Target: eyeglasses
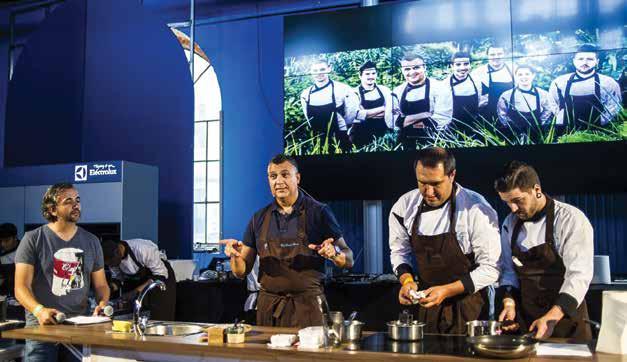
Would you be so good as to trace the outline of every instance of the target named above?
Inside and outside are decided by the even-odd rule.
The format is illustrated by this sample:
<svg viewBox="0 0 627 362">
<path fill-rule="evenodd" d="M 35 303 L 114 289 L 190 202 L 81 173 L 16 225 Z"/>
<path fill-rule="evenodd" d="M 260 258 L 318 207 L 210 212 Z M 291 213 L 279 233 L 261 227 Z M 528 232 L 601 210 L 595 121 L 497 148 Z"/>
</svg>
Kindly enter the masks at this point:
<svg viewBox="0 0 627 362">
<path fill-rule="evenodd" d="M 419 70 L 424 68 L 426 66 L 423 64 L 419 64 L 421 65 L 416 65 L 409 67 L 411 66 L 402 67 L 402 71 L 404 72 L 408 72 L 412 70 Z"/>
</svg>

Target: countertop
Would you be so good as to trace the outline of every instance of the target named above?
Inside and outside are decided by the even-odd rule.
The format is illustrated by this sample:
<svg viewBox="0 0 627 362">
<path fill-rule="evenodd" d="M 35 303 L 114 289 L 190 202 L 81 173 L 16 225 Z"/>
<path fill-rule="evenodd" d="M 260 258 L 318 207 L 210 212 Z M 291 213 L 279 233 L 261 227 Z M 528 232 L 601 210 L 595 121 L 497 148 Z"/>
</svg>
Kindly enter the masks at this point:
<svg viewBox="0 0 627 362">
<path fill-rule="evenodd" d="M 295 348 L 283 349 L 276 349 L 268 348 L 266 344 L 269 340 L 271 335 L 281 333 L 296 333 L 297 329 L 268 327 L 253 327 L 252 331 L 248 333 L 244 344 L 225 344 L 211 345 L 199 342 L 200 334 L 183 337 L 137 337 L 133 334 L 111 333 L 111 322 L 102 324 L 77 326 L 71 325 L 62 325 L 42 326 L 16 329 L 2 332 L 2 338 L 25 339 L 33 339 L 43 341 L 67 343 L 78 345 L 89 345 L 96 347 L 157 353 L 173 353 L 192 356 L 231 358 L 243 360 L 250 359 L 267 361 L 306 360 L 343 361 L 349 360 L 372 361 L 380 361 L 390 359 L 397 361 L 414 360 L 421 359 L 425 360 L 452 361 L 471 360 L 478 361 L 485 360 L 475 357 L 463 357 L 444 355 L 422 354 L 404 354 L 389 352 L 352 351 L 343 346 L 329 350 L 299 350 Z M 627 356 L 614 355 L 595 353 L 591 360 L 598 361 L 609 362 L 627 361 Z M 563 361 L 590 360 L 573 357 L 564 358 L 556 357 L 533 357 L 521 359 L 513 361 Z M 364 332 L 365 337 L 374 332 Z"/>
</svg>

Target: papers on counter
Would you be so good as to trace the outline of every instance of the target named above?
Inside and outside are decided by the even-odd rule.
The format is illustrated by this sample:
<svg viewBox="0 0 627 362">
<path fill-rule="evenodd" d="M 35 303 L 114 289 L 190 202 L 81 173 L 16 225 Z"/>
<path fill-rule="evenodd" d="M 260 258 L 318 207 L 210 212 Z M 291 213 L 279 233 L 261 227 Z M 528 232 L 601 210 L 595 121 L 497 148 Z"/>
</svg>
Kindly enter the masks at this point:
<svg viewBox="0 0 627 362">
<path fill-rule="evenodd" d="M 592 353 L 590 352 L 589 347 L 585 344 L 574 344 L 552 343 L 540 343 L 537 348 L 536 356 L 568 356 L 587 357 L 591 357 Z"/>
<path fill-rule="evenodd" d="M 93 324 L 104 323 L 109 322 L 111 321 L 110 317 L 102 316 L 75 316 L 77 317 L 67 318 L 65 321 L 66 323 L 78 325 Z"/>
</svg>

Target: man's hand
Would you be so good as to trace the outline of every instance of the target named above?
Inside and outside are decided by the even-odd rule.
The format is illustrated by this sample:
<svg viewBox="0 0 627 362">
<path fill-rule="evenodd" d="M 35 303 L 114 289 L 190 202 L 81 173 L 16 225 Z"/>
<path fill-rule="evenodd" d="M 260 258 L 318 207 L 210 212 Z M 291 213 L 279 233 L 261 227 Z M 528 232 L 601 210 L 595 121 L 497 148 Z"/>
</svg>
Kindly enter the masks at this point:
<svg viewBox="0 0 627 362">
<path fill-rule="evenodd" d="M 504 298 L 503 303 L 503 309 L 499 316 L 498 321 L 502 322 L 507 321 L 514 321 L 516 316 L 516 306 L 515 301 L 511 298 Z M 518 329 L 518 323 L 512 323 L 508 324 L 503 322 L 501 329 L 506 332 L 510 332 Z"/>
<path fill-rule="evenodd" d="M 98 316 L 104 313 L 104 311 L 103 311 L 107 304 L 102 302 L 95 307 L 93 312 L 92 315 L 94 316 Z"/>
<path fill-rule="evenodd" d="M 563 318 L 564 314 L 561 309 L 561 308 L 557 306 L 553 306 L 546 314 L 533 322 L 529 328 L 529 331 L 537 330 L 534 337 L 537 339 L 544 339 L 548 338 L 552 335 L 555 325 Z"/>
<path fill-rule="evenodd" d="M 36 318 L 37 318 L 40 325 L 51 325 L 57 324 L 55 317 L 56 314 L 60 313 L 59 311 L 53 308 L 46 308 L 44 307 L 37 313 Z"/>
<path fill-rule="evenodd" d="M 308 246 L 309 248 L 318 252 L 318 254 L 324 258 L 332 260 L 338 256 L 335 247 L 333 238 L 328 238 L 318 245 L 314 244 L 309 244 Z"/>
<path fill-rule="evenodd" d="M 399 292 L 399 300 L 400 304 L 405 305 L 412 305 L 413 301 L 409 293 L 411 289 L 412 290 L 416 291 L 418 290 L 418 286 L 416 282 L 414 281 L 410 281 L 403 284 Z"/>
<path fill-rule="evenodd" d="M 421 306 L 425 308 L 430 308 L 439 305 L 446 299 L 462 293 L 464 292 L 464 287 L 460 280 L 444 285 L 434 286 L 427 289 L 423 291 L 427 297 L 421 299 L 418 301 Z"/>
<path fill-rule="evenodd" d="M 233 239 L 227 239 L 223 240 L 220 240 L 219 244 L 225 245 L 224 253 L 225 253 L 227 257 L 232 258 L 234 258 L 241 257 L 242 249 L 244 245 L 243 242 Z"/>
</svg>

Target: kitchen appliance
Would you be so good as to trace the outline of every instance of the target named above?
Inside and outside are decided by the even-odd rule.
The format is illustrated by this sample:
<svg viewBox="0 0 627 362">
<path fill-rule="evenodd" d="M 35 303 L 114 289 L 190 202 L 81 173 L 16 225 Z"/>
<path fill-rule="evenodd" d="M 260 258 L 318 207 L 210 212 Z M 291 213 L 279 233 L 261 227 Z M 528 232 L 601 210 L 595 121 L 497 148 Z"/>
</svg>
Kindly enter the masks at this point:
<svg viewBox="0 0 627 362">
<path fill-rule="evenodd" d="M 466 341 L 478 355 L 487 357 L 507 359 L 513 359 L 525 357 L 535 353 L 539 341 L 531 336 L 531 334 L 521 336 L 509 335 L 488 335 L 471 337 L 467 337 Z"/>
</svg>

